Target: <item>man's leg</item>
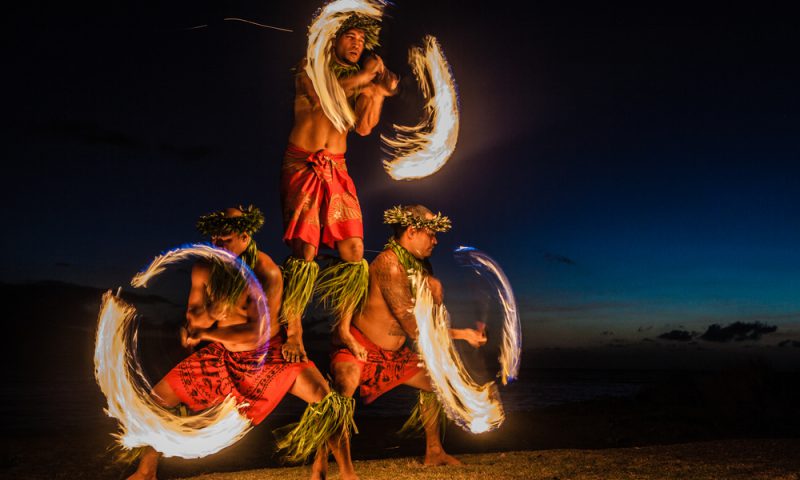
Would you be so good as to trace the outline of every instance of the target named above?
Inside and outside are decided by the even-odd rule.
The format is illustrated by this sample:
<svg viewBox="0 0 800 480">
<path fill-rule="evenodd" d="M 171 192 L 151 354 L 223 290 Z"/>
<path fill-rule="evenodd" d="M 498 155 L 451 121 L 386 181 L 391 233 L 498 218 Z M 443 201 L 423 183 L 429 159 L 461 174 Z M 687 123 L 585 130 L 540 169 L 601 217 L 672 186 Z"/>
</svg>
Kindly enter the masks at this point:
<svg viewBox="0 0 800 480">
<path fill-rule="evenodd" d="M 349 450 L 349 435 L 339 431 L 327 441 L 327 445 L 320 447 L 316 453 L 312 469 L 311 479 L 320 480 L 327 477 L 328 451 L 332 451 L 339 466 L 340 478 L 347 480 L 357 480 Z M 289 392 L 310 404 L 323 400 L 330 391 L 329 385 L 315 366 L 303 370 L 298 376 Z"/>
<path fill-rule="evenodd" d="M 287 340 L 282 347 L 282 355 L 286 361 L 295 362 L 306 361 L 307 357 L 302 340 L 302 316 L 310 300 L 319 270 L 318 265 L 313 261 L 317 250 L 315 246 L 295 237 L 291 242 L 292 254 L 286 261 L 283 267 L 284 281 L 284 288 L 280 321 L 287 325 Z"/>
<path fill-rule="evenodd" d="M 127 480 L 155 480 L 157 471 L 158 461 L 161 454 L 151 447 L 147 446 L 141 456 L 136 471 Z M 155 401 L 165 408 L 173 408 L 182 402 L 178 397 L 165 379 L 162 379 L 152 390 L 151 395 Z"/>
<path fill-rule="evenodd" d="M 358 359 L 366 360 L 366 351 L 354 338 L 350 332 L 351 321 L 356 309 L 360 307 L 366 299 L 368 286 L 368 265 L 363 259 L 364 248 L 363 241 L 360 237 L 351 237 L 335 243 L 342 263 L 332 265 L 322 272 L 319 287 L 321 299 L 331 304 L 335 317 L 336 333 L 339 338 Z"/>
<path fill-rule="evenodd" d="M 451 456 L 444 451 L 440 438 L 440 420 L 437 410 L 438 407 L 432 402 L 420 403 L 420 411 L 426 438 L 426 450 L 424 464 L 433 466 L 438 465 L 461 465 L 462 463 L 456 458 Z M 403 384 L 428 392 L 432 392 L 432 386 L 429 378 L 424 371 L 421 371 Z"/>
</svg>

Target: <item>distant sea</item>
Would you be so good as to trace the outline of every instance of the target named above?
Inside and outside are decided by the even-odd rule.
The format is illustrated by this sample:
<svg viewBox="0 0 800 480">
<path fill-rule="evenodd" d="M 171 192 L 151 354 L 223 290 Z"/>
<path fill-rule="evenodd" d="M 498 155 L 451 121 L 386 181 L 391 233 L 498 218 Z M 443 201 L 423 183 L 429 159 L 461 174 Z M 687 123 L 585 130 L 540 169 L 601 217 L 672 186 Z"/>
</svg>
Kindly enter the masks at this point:
<svg viewBox="0 0 800 480">
<path fill-rule="evenodd" d="M 3 429 L 7 432 L 34 431 L 69 428 L 94 428 L 109 424 L 109 420 L 102 412 L 106 402 L 92 376 L 92 371 L 77 378 L 70 375 L 57 375 L 45 382 L 34 382 L 24 378 L 4 385 L 1 390 L 4 401 L 0 410 L 4 422 Z M 519 379 L 508 385 L 497 387 L 506 412 L 527 411 L 542 407 L 590 400 L 606 397 L 625 397 L 634 395 L 644 386 L 654 382 L 666 373 L 651 371 L 623 371 L 544 369 L 522 369 Z M 405 415 L 413 405 L 417 393 L 409 387 L 402 386 L 385 394 L 369 406 L 358 404 L 357 415 L 386 417 Z M 295 415 L 301 412 L 305 404 L 289 395 L 274 412 L 280 415 Z"/>
</svg>

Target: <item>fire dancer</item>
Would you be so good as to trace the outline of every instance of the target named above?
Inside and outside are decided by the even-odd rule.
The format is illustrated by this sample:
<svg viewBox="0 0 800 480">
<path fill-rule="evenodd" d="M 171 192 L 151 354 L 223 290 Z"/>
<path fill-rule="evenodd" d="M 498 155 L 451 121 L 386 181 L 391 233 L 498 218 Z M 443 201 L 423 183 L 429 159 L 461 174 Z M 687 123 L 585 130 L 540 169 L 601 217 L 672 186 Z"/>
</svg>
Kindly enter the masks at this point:
<svg viewBox="0 0 800 480">
<path fill-rule="evenodd" d="M 327 441 L 345 471 L 352 471 L 351 459 L 340 455 L 339 438 L 348 434 L 352 421 L 353 400 L 331 392 L 328 384 L 312 362 L 289 362 L 282 358 L 281 347 L 285 341 L 285 331 L 277 320 L 282 290 L 282 277 L 279 269 L 269 256 L 258 250 L 252 236 L 265 222 L 259 209 L 252 207 L 231 208 L 201 217 L 196 225 L 200 232 L 211 237 L 213 243 L 235 255 L 252 270 L 264 289 L 270 320 L 259 314 L 256 301 L 248 291 L 246 280 L 236 271 L 219 262 L 199 262 L 192 268 L 186 327 L 182 329 L 182 342 L 185 347 L 193 347 L 204 341 L 211 342 L 178 364 L 153 388 L 152 395 L 162 406 L 171 409 L 183 404 L 193 411 L 203 410 L 219 403 L 229 394 L 235 395 L 239 404 L 246 403 L 241 411 L 255 424 L 260 423 L 277 405 L 287 392 L 309 403 L 302 420 L 279 444 L 293 459 L 305 458 Z M 151 447 L 145 447 L 136 471 L 130 479 L 155 479 L 160 454 Z"/>
<path fill-rule="evenodd" d="M 289 324 L 287 343 L 283 347 L 291 361 L 304 361 L 306 357 L 299 321 L 314 291 L 314 285 L 322 301 L 331 307 L 338 326 L 336 330 L 341 341 L 359 358 L 365 358 L 366 352 L 351 336 L 349 326 L 353 313 L 362 305 L 367 293 L 368 265 L 364 258 L 362 214 L 354 183 L 348 173 L 345 158 L 348 131 L 339 131 L 324 112 L 303 60 L 298 67 L 295 79 L 294 123 L 282 166 L 281 195 L 285 229 L 284 239 L 293 251 L 283 266 L 285 285 L 281 321 Z M 379 119 L 384 99 L 395 94 L 398 81 L 397 76 L 388 70 L 379 55 L 371 54 L 359 65 L 364 50 L 372 51 L 378 44 L 379 21 L 369 16 L 353 13 L 344 21 L 332 40 L 330 68 L 355 110 L 356 119 L 354 130 L 361 136 L 369 135 Z M 336 247 L 341 260 L 320 272 L 315 260 L 320 242 L 331 248 Z"/>
<path fill-rule="evenodd" d="M 363 311 L 354 317 L 351 333 L 367 353 L 366 359 L 358 358 L 344 347 L 333 352 L 331 365 L 335 389 L 344 396 L 351 397 L 359 386 L 361 395 L 367 404 L 398 385 L 403 384 L 419 389 L 419 401 L 403 431 L 423 430 L 426 438 L 425 465 L 459 465 L 459 461 L 445 452 L 440 441 L 439 430 L 443 425 L 442 410 L 424 369 L 419 366 L 421 358 L 406 345 L 408 339 L 416 340 L 418 333 L 413 308 L 414 293 L 409 278 L 411 271 L 424 272 L 436 304 L 444 302 L 442 284 L 433 276 L 429 259 L 437 242 L 436 233 L 450 230 L 450 220 L 440 214 L 435 215 L 426 207 L 418 205 L 391 208 L 384 213 L 384 223 L 391 225 L 394 232 L 384 251 L 377 256 L 371 264 L 368 296 Z M 486 343 L 486 333 L 472 329 L 450 329 L 452 339 L 464 340 L 476 348 Z M 349 456 L 349 444 L 345 443 L 343 454 Z M 324 462 L 328 458 L 318 455 L 316 462 Z"/>
</svg>

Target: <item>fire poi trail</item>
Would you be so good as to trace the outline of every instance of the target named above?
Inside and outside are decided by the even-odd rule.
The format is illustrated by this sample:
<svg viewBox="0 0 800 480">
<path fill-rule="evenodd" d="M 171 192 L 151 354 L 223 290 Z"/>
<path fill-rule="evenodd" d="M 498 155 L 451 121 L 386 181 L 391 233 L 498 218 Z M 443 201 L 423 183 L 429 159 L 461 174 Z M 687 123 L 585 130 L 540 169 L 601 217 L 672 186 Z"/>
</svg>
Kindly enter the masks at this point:
<svg viewBox="0 0 800 480">
<path fill-rule="evenodd" d="M 136 309 L 108 292 L 103 297 L 99 318 L 95 350 L 95 377 L 108 402 L 106 413 L 120 422 L 120 432 L 114 436 L 123 447 L 128 449 L 148 445 L 167 456 L 177 456 L 185 458 L 199 458 L 216 452 L 235 443 L 252 428 L 250 420 L 240 414 L 236 399 L 230 396 L 223 402 L 197 415 L 180 417 L 155 402 L 150 395 L 151 385 L 144 376 L 137 358 L 137 338 L 134 321 Z M 132 281 L 134 287 L 145 287 L 147 282 L 165 270 L 166 266 L 188 258 L 216 259 L 236 270 L 247 280 L 248 289 L 255 299 L 260 317 L 268 315 L 265 298 L 260 284 L 250 269 L 229 252 L 206 245 L 199 244 L 175 249 L 155 258 L 148 268 L 136 275 Z"/>
<path fill-rule="evenodd" d="M 504 312 L 503 335 L 499 359 L 501 370 L 498 375 L 504 385 L 513 381 L 517 378 L 520 366 L 521 348 L 521 329 L 519 316 L 514 295 L 509 281 L 497 262 L 483 252 L 472 247 L 462 246 L 455 250 L 454 256 L 462 265 L 472 267 L 477 275 L 484 275 L 495 290 Z"/>
<path fill-rule="evenodd" d="M 379 21 L 383 14 L 385 2 L 376 0 L 337 0 L 324 6 L 317 15 L 309 28 L 305 70 L 311 80 L 323 110 L 325 114 L 338 131 L 344 132 L 350 129 L 355 123 L 356 118 L 353 110 L 349 104 L 344 90 L 329 67 L 332 60 L 331 41 L 346 19 L 353 13 L 373 18 Z"/>
<path fill-rule="evenodd" d="M 426 36 L 423 42 L 423 47 L 412 47 L 409 52 L 409 61 L 425 101 L 423 118 L 414 126 L 392 125 L 396 133 L 394 138 L 380 136 L 391 159 L 384 160 L 384 166 L 388 174 L 395 180 L 413 180 L 431 175 L 443 167 L 454 151 L 457 142 L 459 129 L 459 110 L 455 83 L 452 73 L 439 44 L 433 36 Z"/>
<path fill-rule="evenodd" d="M 425 36 L 422 47 L 412 47 L 409 51 L 409 62 L 425 101 L 422 118 L 416 126 L 393 125 L 395 137 L 381 136 L 389 156 L 383 163 L 387 172 L 394 180 L 411 180 L 426 177 L 441 169 L 453 153 L 457 142 L 459 127 L 459 114 L 455 80 L 439 44 L 434 36 Z M 379 0 L 338 0 L 328 4 L 320 10 L 309 28 L 305 71 L 311 80 L 323 111 L 335 128 L 341 132 L 348 131 L 356 122 L 355 114 L 347 99 L 345 92 L 329 67 L 332 60 L 331 42 L 347 17 L 354 13 L 380 21 L 387 3 Z"/>
<path fill-rule="evenodd" d="M 472 379 L 460 359 L 449 333 L 450 325 L 449 315 L 444 305 L 435 305 L 427 281 L 419 271 L 409 276 L 416 291 L 414 310 L 419 334 L 417 340 L 418 349 L 429 375 L 435 391 L 448 417 L 461 427 L 473 433 L 482 433 L 495 429 L 501 425 L 505 417 L 496 384 L 492 381 L 480 386 Z"/>
</svg>

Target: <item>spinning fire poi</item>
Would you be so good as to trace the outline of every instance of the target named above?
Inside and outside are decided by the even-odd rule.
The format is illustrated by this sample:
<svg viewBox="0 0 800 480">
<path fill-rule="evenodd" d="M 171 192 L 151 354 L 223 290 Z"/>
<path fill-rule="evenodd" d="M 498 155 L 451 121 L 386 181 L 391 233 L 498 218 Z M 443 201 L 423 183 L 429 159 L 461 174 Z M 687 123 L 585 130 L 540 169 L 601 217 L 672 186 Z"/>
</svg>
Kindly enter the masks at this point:
<svg viewBox="0 0 800 480">
<path fill-rule="evenodd" d="M 252 236 L 263 224 L 263 217 L 257 208 L 230 208 L 201 217 L 197 225 L 221 250 L 204 247 L 189 249 L 205 258 L 193 266 L 187 313 L 187 325 L 182 331 L 183 346 L 194 347 L 204 340 L 210 343 L 182 361 L 152 388 L 152 396 L 140 390 L 124 391 L 118 396 L 104 383 L 118 372 L 108 371 L 119 364 L 107 364 L 105 358 L 96 356 L 97 378 L 109 401 L 109 413 L 120 419 L 123 429 L 121 439 L 125 448 L 144 447 L 134 478 L 155 478 L 159 455 L 181 455 L 175 442 L 193 438 L 198 430 L 222 433 L 218 438 L 208 435 L 201 436 L 204 450 L 181 456 L 196 457 L 215 452 L 239 439 L 253 425 L 260 423 L 277 405 L 286 393 L 291 393 L 308 402 L 309 406 L 298 424 L 287 429 L 279 444 L 288 459 L 299 460 L 306 458 L 327 442 L 331 436 L 348 436 L 352 426 L 352 401 L 332 392 L 312 362 L 287 362 L 281 347 L 285 340 L 285 331 L 277 321 L 282 285 L 280 270 L 266 254 L 258 250 Z M 119 302 L 115 302 L 101 312 L 97 352 L 108 351 L 100 345 L 109 343 L 119 348 L 124 345 L 133 311 L 129 307 L 122 310 L 123 323 L 115 328 L 107 322 Z M 167 264 L 186 253 L 182 250 L 171 252 L 155 260 L 149 269 L 134 280 L 135 284 L 143 285 Z M 210 420 L 203 415 L 182 422 L 177 415 L 168 413 L 182 403 L 195 412 L 211 407 L 216 416 Z M 182 437 L 173 435 L 164 442 L 165 433 L 174 431 L 171 424 L 180 424 Z M 329 446 L 344 466 L 350 458 L 342 457 L 336 443 Z M 222 419 L 234 424 L 227 435 L 218 427 Z M 110 355 L 118 359 L 128 356 L 123 347 Z M 130 431 L 145 434 L 131 441 Z M 196 427 L 198 418 L 204 419 L 205 429 Z M 120 385 L 122 389 L 132 386 L 129 381 Z M 120 398 L 134 400 L 128 403 L 119 403 Z M 241 267 L 231 269 L 229 262 Z M 238 418 L 240 411 L 247 419 Z M 146 411 L 138 411 L 141 404 Z"/>
</svg>

